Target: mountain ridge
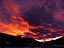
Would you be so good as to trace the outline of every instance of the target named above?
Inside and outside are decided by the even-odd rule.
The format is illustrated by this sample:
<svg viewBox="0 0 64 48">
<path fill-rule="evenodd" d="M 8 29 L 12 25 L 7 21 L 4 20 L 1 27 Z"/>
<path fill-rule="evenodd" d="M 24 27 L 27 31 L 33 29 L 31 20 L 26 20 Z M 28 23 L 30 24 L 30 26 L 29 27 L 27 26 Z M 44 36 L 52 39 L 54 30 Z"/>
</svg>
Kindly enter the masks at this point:
<svg viewBox="0 0 64 48">
<path fill-rule="evenodd" d="M 32 46 L 42 47 L 51 46 L 56 46 L 54 45 L 59 46 L 61 47 L 64 46 L 64 37 L 61 38 L 56 40 L 43 43 L 44 42 L 39 42 L 31 38 L 23 38 L 15 36 L 5 34 L 1 33 L 0 34 L 0 48 L 2 46 L 6 47 L 5 46 L 9 47 L 13 46 L 11 47 L 15 47 L 19 46 L 19 47 Z M 60 46 L 61 45 L 63 46 Z"/>
</svg>

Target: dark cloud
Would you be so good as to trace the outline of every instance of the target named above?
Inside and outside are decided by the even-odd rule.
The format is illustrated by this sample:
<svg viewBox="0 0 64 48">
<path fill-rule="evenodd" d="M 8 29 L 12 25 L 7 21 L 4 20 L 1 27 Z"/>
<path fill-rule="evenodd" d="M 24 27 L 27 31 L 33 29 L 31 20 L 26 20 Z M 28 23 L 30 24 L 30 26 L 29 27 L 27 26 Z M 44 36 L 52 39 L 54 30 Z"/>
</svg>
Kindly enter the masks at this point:
<svg viewBox="0 0 64 48">
<path fill-rule="evenodd" d="M 53 14 L 55 13 L 55 11 L 57 11 L 58 10 L 59 11 L 59 9 L 63 9 L 63 6 L 64 6 L 64 1 L 62 0 L 62 1 L 59 0 L 59 1 L 58 0 L 55 0 L 53 1 L 53 0 L 15 0 L 13 2 L 12 1 L 10 2 L 11 7 L 7 7 L 7 9 L 6 9 L 5 4 L 2 3 L 0 3 L 0 20 L 1 22 L 11 23 L 12 22 L 11 17 L 12 17 L 11 15 L 15 15 L 18 17 L 17 13 L 19 14 L 19 16 L 23 17 L 24 20 L 26 20 L 30 25 L 34 25 L 34 26 L 45 26 L 44 30 L 43 28 L 42 29 L 41 28 L 32 29 L 31 27 L 30 31 L 32 31 L 32 32 L 39 32 L 39 35 L 37 34 L 37 36 L 41 36 L 42 39 L 42 36 L 44 36 L 44 33 L 47 37 L 52 37 L 53 36 L 53 37 L 56 37 L 57 35 L 60 36 L 57 34 L 57 32 L 54 32 L 53 33 L 50 31 L 51 28 L 54 29 L 54 28 L 57 28 L 58 29 L 58 28 L 62 28 L 63 25 L 63 28 L 64 28 L 64 24 L 62 22 L 55 19 Z M 18 8 L 14 8 L 14 5 L 15 5 L 15 7 L 20 7 L 20 11 L 19 12 L 15 12 L 16 10 L 13 10 Z M 26 36 L 29 37 L 30 36 L 31 37 L 32 35 L 30 33 L 26 33 Z M 18 20 L 15 20 L 15 21 L 18 21 L 17 23 L 19 23 L 19 21 Z M 14 5 L 11 5 L 11 2 L 12 2 Z M 49 32 L 51 35 L 48 35 Z M 0 2 L 2 2 L 2 0 L 0 0 Z M 12 9 L 10 10 L 10 8 Z M 9 9 L 8 11 L 7 9 Z M 48 28 L 47 30 L 46 28 Z M 49 25 L 49 24 L 51 24 Z M 52 25 L 50 26 L 50 25 Z M 62 2 L 62 3 L 61 3 Z M 9 5 L 8 5 L 9 6 Z M 17 11 L 18 11 L 18 10 Z M 15 22 L 14 22 L 15 23 Z M 52 30 L 53 31 L 53 30 Z M 28 36 L 27 36 L 28 35 Z"/>
</svg>

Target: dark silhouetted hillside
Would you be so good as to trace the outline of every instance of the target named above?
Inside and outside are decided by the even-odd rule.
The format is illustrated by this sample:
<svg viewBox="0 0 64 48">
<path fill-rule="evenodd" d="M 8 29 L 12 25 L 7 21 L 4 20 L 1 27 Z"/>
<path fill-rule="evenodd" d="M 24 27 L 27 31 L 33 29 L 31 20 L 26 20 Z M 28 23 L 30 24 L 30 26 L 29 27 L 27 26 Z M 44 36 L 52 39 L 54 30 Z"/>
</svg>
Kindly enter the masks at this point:
<svg viewBox="0 0 64 48">
<path fill-rule="evenodd" d="M 31 47 L 36 47 L 40 48 L 45 47 L 43 48 L 49 47 L 53 47 L 51 48 L 56 47 L 63 47 L 64 45 L 64 38 L 61 38 L 54 41 L 44 42 L 46 43 L 38 42 L 35 40 L 31 38 L 23 38 L 15 36 L 5 34 L 1 33 L 0 34 L 0 47 L 28 47 L 26 46 Z"/>
</svg>

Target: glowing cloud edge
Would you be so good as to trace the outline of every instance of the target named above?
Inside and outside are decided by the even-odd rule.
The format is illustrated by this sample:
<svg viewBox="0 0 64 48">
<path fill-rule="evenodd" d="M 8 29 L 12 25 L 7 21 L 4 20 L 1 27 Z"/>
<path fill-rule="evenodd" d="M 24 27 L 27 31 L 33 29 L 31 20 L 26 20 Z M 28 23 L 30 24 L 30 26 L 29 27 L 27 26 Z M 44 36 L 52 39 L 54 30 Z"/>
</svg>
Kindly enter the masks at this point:
<svg viewBox="0 0 64 48">
<path fill-rule="evenodd" d="M 54 40 L 56 40 L 63 37 L 64 36 L 60 36 L 55 38 L 51 38 L 45 39 L 46 40 L 40 39 L 41 40 L 35 39 L 35 40 L 39 42 L 46 42 Z"/>
</svg>

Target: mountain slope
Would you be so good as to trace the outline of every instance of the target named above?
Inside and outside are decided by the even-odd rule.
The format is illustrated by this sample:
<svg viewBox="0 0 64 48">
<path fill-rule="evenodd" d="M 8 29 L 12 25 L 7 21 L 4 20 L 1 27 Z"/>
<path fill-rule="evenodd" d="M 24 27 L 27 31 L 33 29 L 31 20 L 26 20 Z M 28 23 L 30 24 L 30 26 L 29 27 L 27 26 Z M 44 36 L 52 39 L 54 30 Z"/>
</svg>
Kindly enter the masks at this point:
<svg viewBox="0 0 64 48">
<path fill-rule="evenodd" d="M 51 47 L 49 46 L 54 47 L 58 47 L 56 46 L 60 47 L 63 47 L 64 45 L 64 38 L 61 38 L 54 41 L 44 42 L 46 43 L 41 42 L 37 42 L 37 41 L 31 38 L 23 38 L 15 36 L 5 34 L 1 33 L 0 34 L 0 47 L 3 47 L 1 46 L 6 47 L 6 46 L 9 47 L 24 47 L 28 46 L 33 47 L 39 47 L 40 48 L 45 47 L 43 48 L 47 47 Z"/>
</svg>

